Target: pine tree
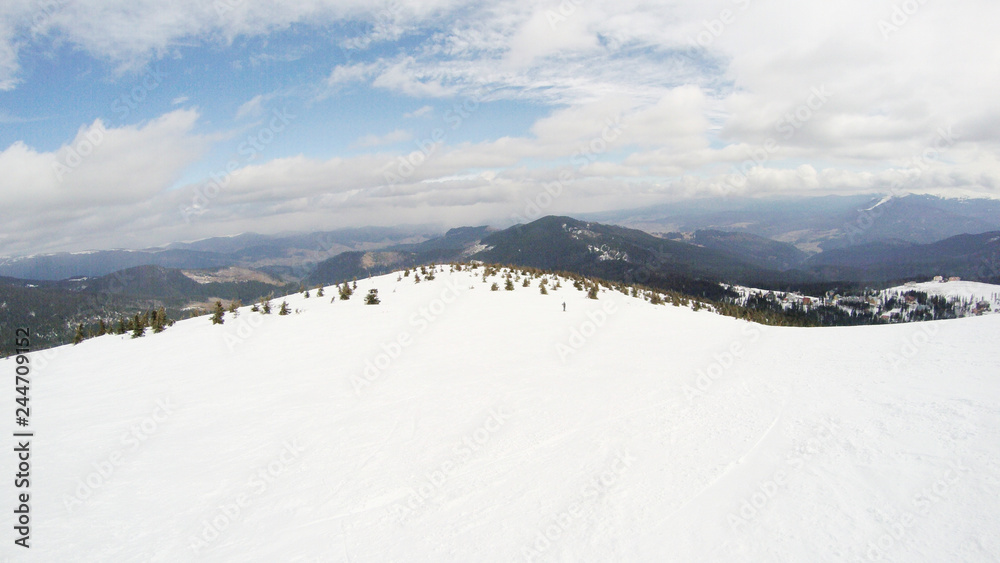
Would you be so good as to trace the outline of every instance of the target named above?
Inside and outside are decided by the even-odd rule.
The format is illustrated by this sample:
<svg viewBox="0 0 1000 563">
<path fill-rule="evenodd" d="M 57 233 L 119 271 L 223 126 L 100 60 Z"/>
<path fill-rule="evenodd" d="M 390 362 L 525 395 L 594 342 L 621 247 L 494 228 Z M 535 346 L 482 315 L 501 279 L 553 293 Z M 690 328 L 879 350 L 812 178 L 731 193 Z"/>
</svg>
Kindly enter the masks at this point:
<svg viewBox="0 0 1000 563">
<path fill-rule="evenodd" d="M 410 271 L 408 268 L 404 270 L 403 277 L 409 277 L 410 273 Z"/>
<path fill-rule="evenodd" d="M 596 285 L 592 285 L 589 289 L 587 295 L 587 297 L 594 300 L 598 299 L 598 286 Z"/>
<path fill-rule="evenodd" d="M 261 310 L 261 314 L 271 314 L 271 303 L 270 301 L 271 297 L 269 294 L 268 298 L 262 299 Z"/>
<path fill-rule="evenodd" d="M 224 324 L 224 319 L 225 311 L 222 306 L 221 301 L 217 301 L 215 305 L 213 314 L 211 320 L 213 324 Z"/>
<path fill-rule="evenodd" d="M 317 297 L 323 297 L 324 295 L 324 288 L 321 286 L 317 286 L 317 294 L 316 292 Z"/>
<path fill-rule="evenodd" d="M 547 295 L 548 293 L 545 283 L 539 285 L 541 295 Z"/>
<path fill-rule="evenodd" d="M 132 338 L 138 338 L 144 336 L 145 331 L 146 327 L 143 323 L 140 315 L 136 314 L 134 320 L 132 331 Z"/>
<path fill-rule="evenodd" d="M 530 285 L 530 279 L 527 277 L 525 277 L 522 284 L 522 287 L 529 287 Z"/>
<path fill-rule="evenodd" d="M 287 315 L 291 313 L 290 309 L 287 303 L 287 301 L 283 301 L 282 303 L 278 314 L 281 315 Z"/>
<path fill-rule="evenodd" d="M 238 317 L 239 313 L 239 308 L 243 306 L 241 300 L 238 299 L 231 302 L 228 310 L 234 317 Z"/>
<path fill-rule="evenodd" d="M 83 324 L 79 324 L 76 329 L 76 332 L 73 341 L 74 345 L 78 344 L 84 340 L 84 328 Z"/>
<path fill-rule="evenodd" d="M 512 291 L 514 290 L 514 286 L 511 278 L 509 276 L 506 280 L 504 288 L 507 291 Z"/>
<path fill-rule="evenodd" d="M 96 335 L 101 336 L 107 334 L 108 331 L 107 326 L 104 320 L 105 319 L 99 319 L 98 334 Z"/>
<path fill-rule="evenodd" d="M 494 282 L 491 286 L 491 291 L 498 291 L 499 289 L 498 285 Z"/>
<path fill-rule="evenodd" d="M 119 317 L 117 328 L 114 334 L 121 335 L 125 334 L 126 330 L 126 325 L 124 317 Z"/>
<path fill-rule="evenodd" d="M 310 294 L 309 290 L 306 290 L 303 295 L 304 295 L 305 298 L 310 298 Z"/>
<path fill-rule="evenodd" d="M 341 300 L 349 300 L 349 299 L 353 292 L 348 284 L 345 281 L 341 287 L 340 285 L 339 291 L 339 295 Z"/>
<path fill-rule="evenodd" d="M 259 312 L 260 310 L 258 303 L 254 303 L 251 307 L 251 312 Z"/>
<path fill-rule="evenodd" d="M 421 280 L 419 273 L 415 272 L 414 273 L 414 282 L 415 284 L 420 282 Z"/>
<path fill-rule="evenodd" d="M 357 281 L 355 277 L 351 288 L 352 290 L 356 290 L 357 288 Z"/>
<path fill-rule="evenodd" d="M 378 296 L 378 290 L 374 288 L 371 288 L 365 298 L 365 304 L 370 305 L 376 305 L 380 303 Z"/>
<path fill-rule="evenodd" d="M 153 333 L 159 333 L 163 331 L 167 326 L 168 322 L 166 312 L 164 307 L 160 307 L 160 309 L 156 313 L 154 318 L 153 329 Z"/>
</svg>

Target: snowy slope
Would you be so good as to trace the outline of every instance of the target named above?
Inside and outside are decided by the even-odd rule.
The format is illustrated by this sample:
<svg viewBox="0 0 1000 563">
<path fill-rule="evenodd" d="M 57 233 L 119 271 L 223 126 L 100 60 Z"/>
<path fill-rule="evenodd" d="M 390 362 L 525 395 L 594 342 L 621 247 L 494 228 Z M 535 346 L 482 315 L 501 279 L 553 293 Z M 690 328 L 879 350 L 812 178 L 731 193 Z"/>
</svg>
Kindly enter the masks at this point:
<svg viewBox="0 0 1000 563">
<path fill-rule="evenodd" d="M 953 299 L 964 299 L 972 301 L 978 301 L 983 300 L 994 303 L 1000 295 L 1000 286 L 986 283 L 967 281 L 953 281 L 939 282 L 929 281 L 906 285 L 898 286 L 884 290 L 883 293 L 905 293 L 909 291 L 925 292 L 929 295 L 938 295 Z"/>
<path fill-rule="evenodd" d="M 32 549 L 12 545 L 13 480 L 4 478 L 1 558 L 30 561 L 991 561 L 1000 550 L 996 527 L 1000 514 L 1000 315 L 916 324 L 821 329 L 773 328 L 603 291 L 595 302 L 567 283 L 546 297 L 535 286 L 491 293 L 478 273 L 446 272 L 433 281 L 396 280 L 396 274 L 360 281 L 351 301 L 290 296 L 300 314 L 260 316 L 246 309 L 219 327 L 205 317 L 181 321 L 164 333 L 134 340 L 109 335 L 35 356 L 32 395 Z M 370 286 L 378 288 L 382 304 L 366 307 L 361 298 Z M 6 472 L 13 455 L 9 420 L 2 457 Z M 4 360 L 0 373 L 13 374 L 13 362 Z"/>
</svg>

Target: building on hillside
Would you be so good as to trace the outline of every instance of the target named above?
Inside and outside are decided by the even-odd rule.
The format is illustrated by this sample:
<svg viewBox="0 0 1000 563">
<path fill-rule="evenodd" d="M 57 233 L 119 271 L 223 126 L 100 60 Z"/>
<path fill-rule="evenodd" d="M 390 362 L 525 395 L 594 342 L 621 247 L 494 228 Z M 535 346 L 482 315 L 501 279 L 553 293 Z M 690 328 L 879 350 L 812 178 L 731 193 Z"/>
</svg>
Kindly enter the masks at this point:
<svg viewBox="0 0 1000 563">
<path fill-rule="evenodd" d="M 957 276 L 951 276 L 953 277 L 949 277 L 948 280 L 950 282 L 956 282 L 961 281 L 961 278 Z"/>
<path fill-rule="evenodd" d="M 934 276 L 933 281 L 936 282 L 943 282 L 944 280 L 943 276 L 937 275 L 939 276 Z"/>
</svg>

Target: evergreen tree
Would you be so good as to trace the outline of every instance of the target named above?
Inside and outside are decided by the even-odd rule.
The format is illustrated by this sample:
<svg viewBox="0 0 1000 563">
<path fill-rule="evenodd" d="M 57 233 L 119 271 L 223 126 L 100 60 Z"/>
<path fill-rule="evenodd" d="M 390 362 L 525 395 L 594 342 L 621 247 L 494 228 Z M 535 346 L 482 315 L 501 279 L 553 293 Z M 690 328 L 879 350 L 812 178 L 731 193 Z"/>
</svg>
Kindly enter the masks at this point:
<svg viewBox="0 0 1000 563">
<path fill-rule="evenodd" d="M 506 280 L 504 288 L 507 291 L 512 291 L 514 290 L 514 286 L 511 278 L 509 276 Z"/>
<path fill-rule="evenodd" d="M 230 303 L 228 310 L 234 317 L 238 317 L 239 313 L 239 308 L 242 307 L 242 302 L 238 298 Z"/>
<path fill-rule="evenodd" d="M 118 324 L 114 334 L 121 335 L 125 334 L 126 330 L 126 325 L 125 321 L 123 317 L 119 317 Z"/>
<path fill-rule="evenodd" d="M 213 324 L 224 324 L 224 319 L 225 311 L 222 306 L 221 301 L 217 301 L 215 305 L 213 314 L 211 320 Z"/>
<path fill-rule="evenodd" d="M 414 272 L 414 283 L 418 283 L 422 280 L 421 279 L 418 273 L 416 272 Z"/>
<path fill-rule="evenodd" d="M 499 289 L 498 285 L 494 282 L 491 286 L 491 291 L 498 291 Z"/>
<path fill-rule="evenodd" d="M 98 336 L 106 335 L 108 331 L 107 326 L 104 320 L 105 319 L 99 319 Z"/>
<path fill-rule="evenodd" d="M 594 300 L 598 299 L 598 286 L 596 285 L 592 285 L 589 289 L 587 295 L 587 297 Z"/>
<path fill-rule="evenodd" d="M 404 270 L 403 277 L 409 277 L 410 273 L 410 271 L 408 268 Z"/>
<path fill-rule="evenodd" d="M 370 305 L 376 305 L 380 303 L 378 296 L 378 290 L 374 288 L 371 288 L 365 298 L 365 304 Z"/>
<path fill-rule="evenodd" d="M 522 287 L 529 287 L 530 283 L 530 279 L 527 277 L 525 277 L 522 284 Z"/>
<path fill-rule="evenodd" d="M 548 293 L 546 286 L 543 282 L 542 284 L 539 285 L 541 295 L 547 295 Z"/>
<path fill-rule="evenodd" d="M 261 314 L 271 314 L 271 304 L 270 299 L 271 299 L 270 295 L 262 301 L 261 308 Z"/>
<path fill-rule="evenodd" d="M 353 281 L 351 289 L 354 290 L 358 289 L 357 288 L 357 282 L 355 277 L 353 280 Z"/>
<path fill-rule="evenodd" d="M 324 295 L 324 288 L 321 286 L 317 286 L 317 294 L 316 292 L 317 297 L 323 297 Z"/>
<path fill-rule="evenodd" d="M 157 312 L 155 316 L 155 321 L 153 325 L 153 332 L 158 333 L 162 332 L 168 325 L 168 321 L 166 312 L 164 307 L 161 306 Z"/>
<path fill-rule="evenodd" d="M 278 314 L 281 315 L 287 315 L 291 313 L 290 309 L 287 303 L 287 301 L 283 301 L 282 303 Z"/>
<path fill-rule="evenodd" d="M 132 338 L 138 338 L 144 336 L 145 330 L 146 328 L 142 321 L 141 315 L 135 314 L 134 321 L 132 331 Z"/>
<path fill-rule="evenodd" d="M 75 335 L 73 341 L 74 345 L 78 344 L 84 340 L 84 328 L 83 324 L 78 324 Z"/>
<path fill-rule="evenodd" d="M 306 290 L 303 295 L 304 295 L 305 298 L 310 298 L 310 294 L 309 290 Z"/>
<path fill-rule="evenodd" d="M 255 303 L 251 306 L 251 312 L 259 312 L 260 310 L 259 304 Z"/>
<path fill-rule="evenodd" d="M 347 282 L 344 282 L 342 286 L 340 286 L 339 291 L 339 295 L 341 300 L 349 300 L 349 299 L 353 292 Z"/>
</svg>

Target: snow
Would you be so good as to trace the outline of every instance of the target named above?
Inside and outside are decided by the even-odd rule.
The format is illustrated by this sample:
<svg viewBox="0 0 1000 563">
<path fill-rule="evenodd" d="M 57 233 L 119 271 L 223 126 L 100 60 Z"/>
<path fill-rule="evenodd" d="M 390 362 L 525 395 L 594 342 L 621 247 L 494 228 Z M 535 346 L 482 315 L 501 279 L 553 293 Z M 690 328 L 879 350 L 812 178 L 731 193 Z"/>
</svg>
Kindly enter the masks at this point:
<svg viewBox="0 0 1000 563">
<path fill-rule="evenodd" d="M 446 268 L 431 282 L 393 274 L 360 281 L 351 301 L 291 295 L 287 303 L 301 314 L 261 316 L 246 308 L 217 327 L 205 317 L 181 321 L 163 333 L 135 340 L 112 335 L 33 354 L 31 550 L 4 543 L 0 556 L 25 561 L 893 561 L 990 561 L 999 553 L 1000 468 L 1000 315 L 895 325 L 811 329 L 767 327 L 701 311 L 646 302 L 606 289 L 593 301 L 567 283 L 541 296 L 536 285 L 492 293 L 478 271 L 449 273 Z M 12 537 L 13 478 L 4 478 L 2 528 Z M 13 442 L 8 430 L 2 466 L 10 472 Z M 382 304 L 368 307 L 361 298 L 376 287 Z M 0 359 L 0 373 L 13 374 L 14 363 Z"/>
<path fill-rule="evenodd" d="M 883 204 L 893 199 L 893 195 L 890 194 L 885 196 L 871 207 L 864 210 L 865 211 L 871 211 Z"/>
<path fill-rule="evenodd" d="M 930 295 L 939 295 L 951 299 L 967 299 L 977 301 L 983 300 L 993 302 L 995 295 L 1000 295 L 1000 285 L 968 281 L 951 281 L 939 282 L 930 281 L 898 286 L 884 290 L 884 294 L 903 293 L 910 291 L 924 292 Z"/>
</svg>

